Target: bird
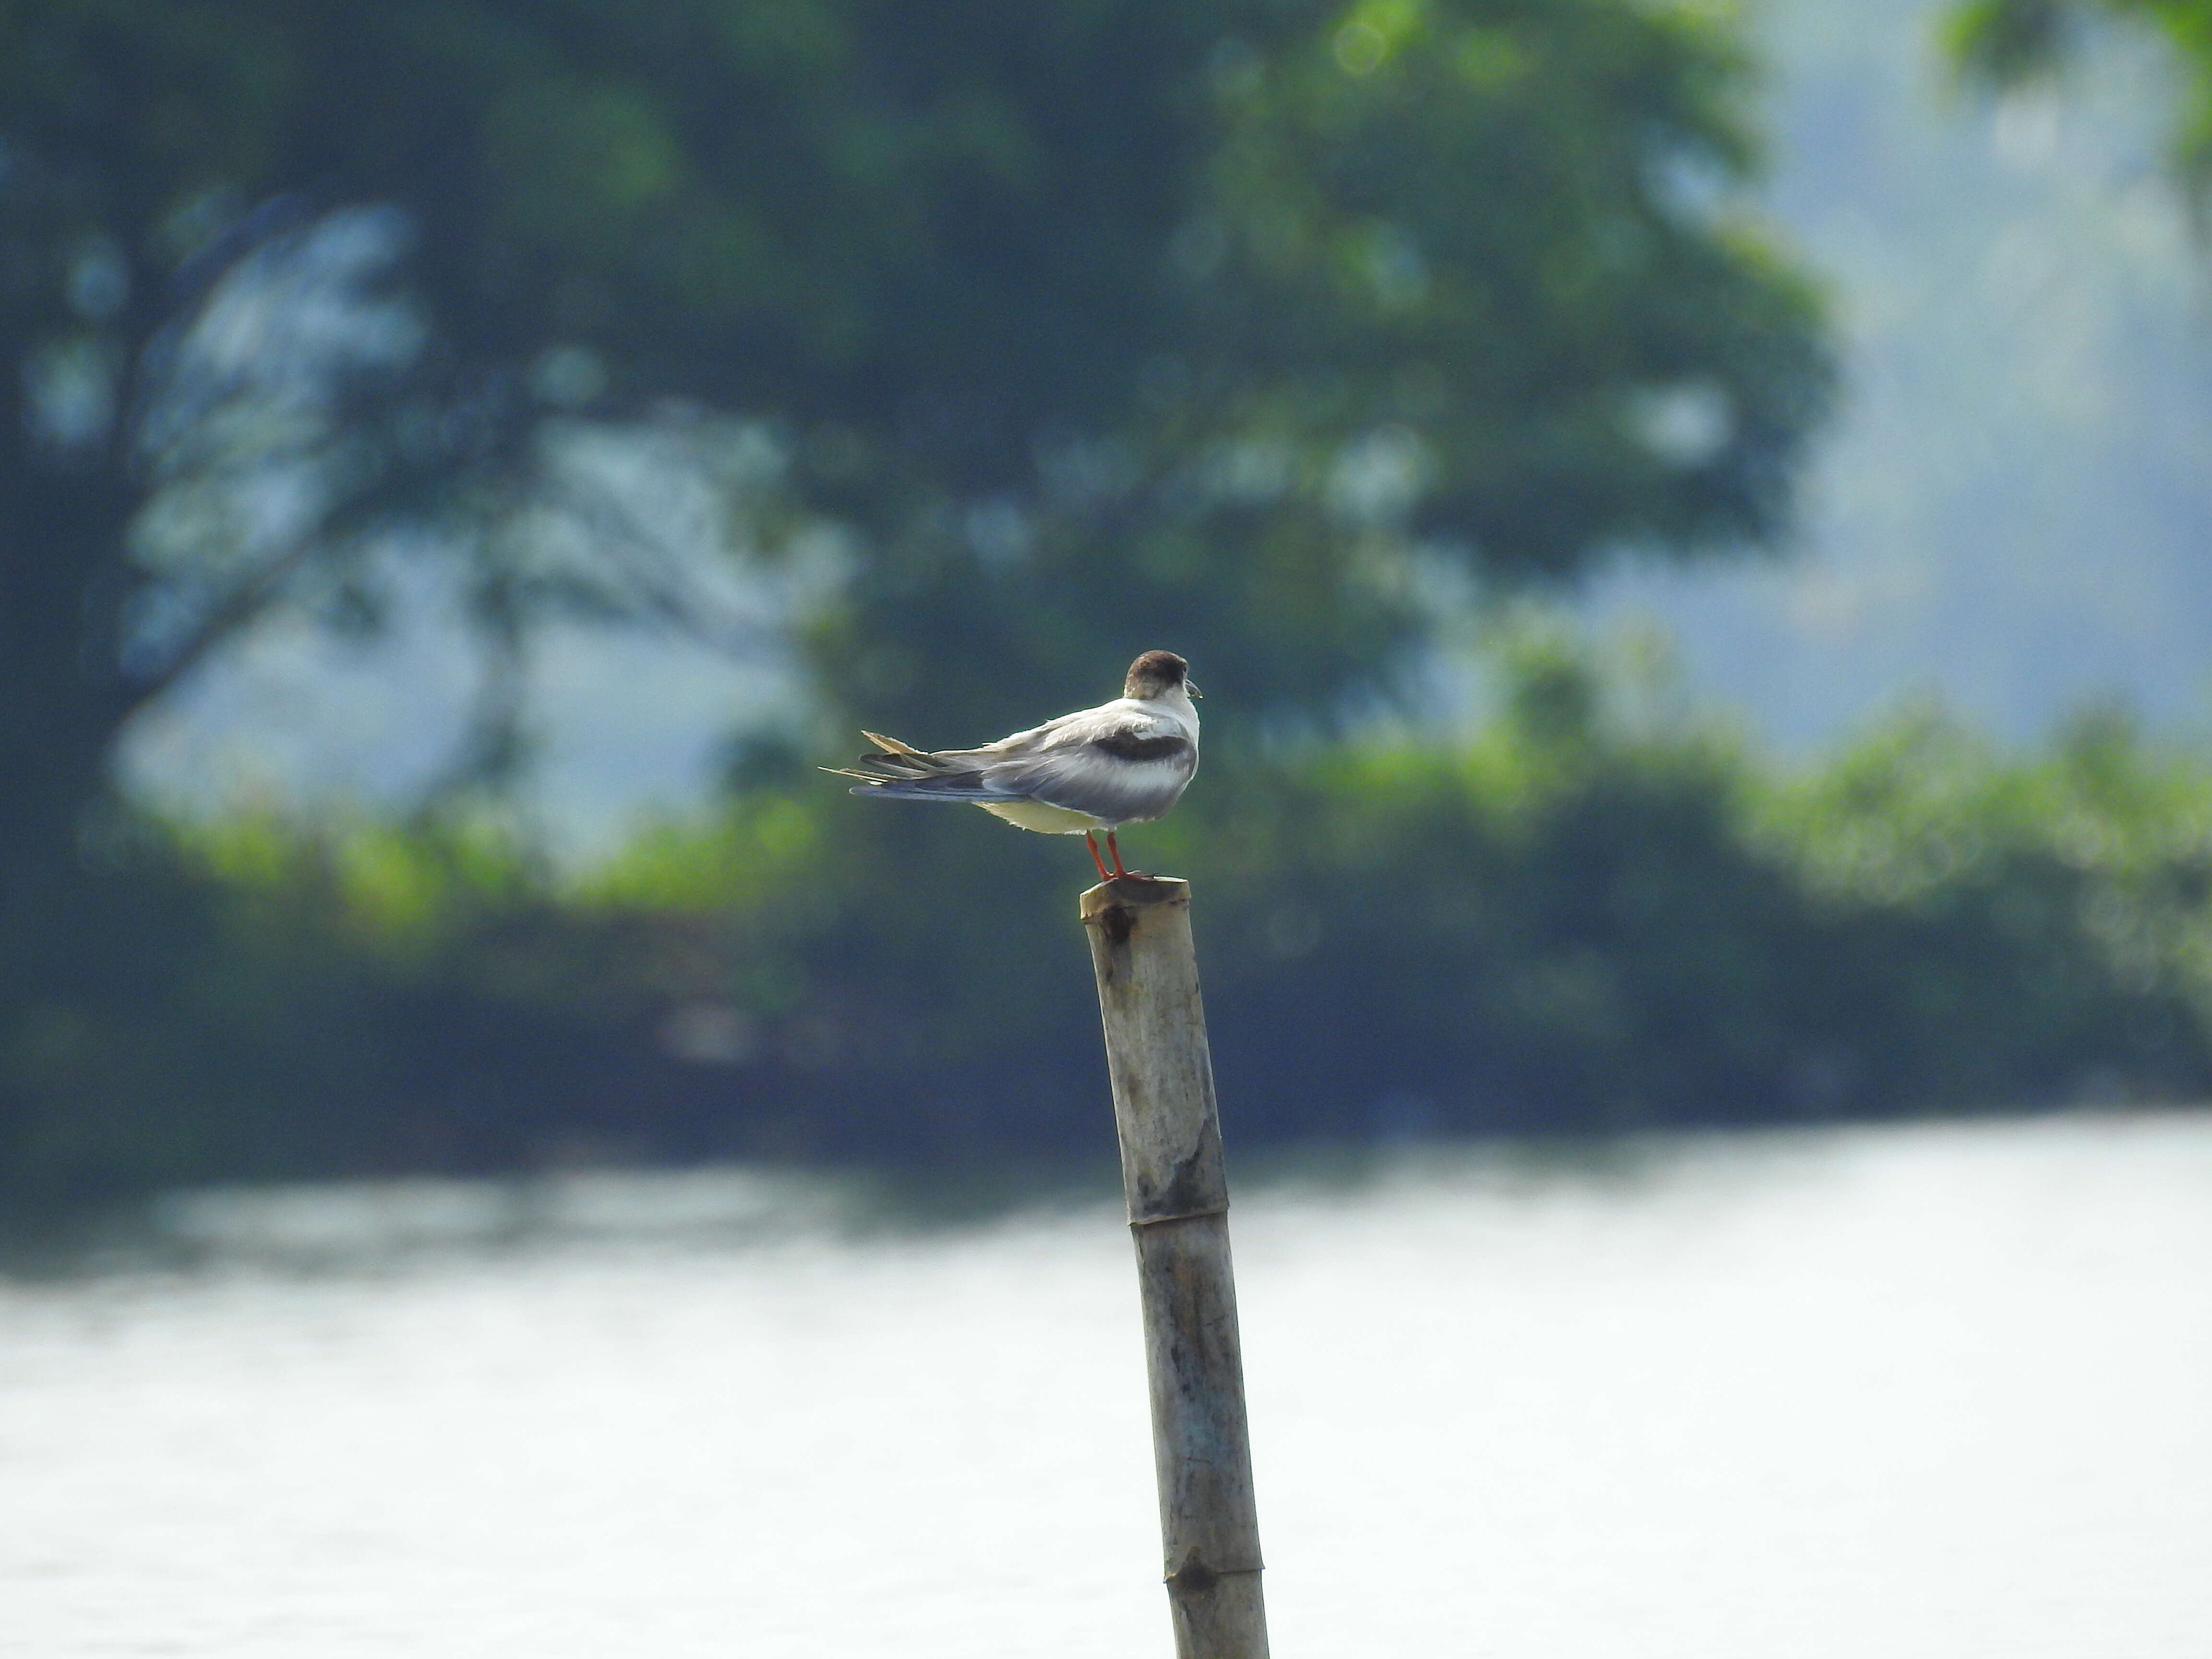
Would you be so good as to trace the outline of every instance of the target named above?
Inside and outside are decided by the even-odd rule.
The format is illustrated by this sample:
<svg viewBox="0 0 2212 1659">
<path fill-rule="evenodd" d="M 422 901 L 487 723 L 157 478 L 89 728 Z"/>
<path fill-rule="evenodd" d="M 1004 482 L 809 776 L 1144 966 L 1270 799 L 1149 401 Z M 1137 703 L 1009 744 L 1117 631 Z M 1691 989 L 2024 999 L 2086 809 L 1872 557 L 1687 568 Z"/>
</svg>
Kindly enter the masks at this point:
<svg viewBox="0 0 2212 1659">
<path fill-rule="evenodd" d="M 1057 718 L 975 749 L 926 751 L 865 728 L 862 734 L 876 749 L 848 768 L 823 768 L 831 775 L 861 780 L 850 792 L 857 797 L 969 803 L 1019 828 L 1044 834 L 1083 835 L 1103 880 L 1135 875 L 1123 866 L 1115 833 L 1121 824 L 1159 819 L 1173 807 L 1196 772 L 1200 723 L 1185 659 L 1169 650 L 1142 653 L 1129 666 L 1121 698 Z M 1096 836 L 1103 830 L 1114 868 L 1109 871 Z"/>
</svg>

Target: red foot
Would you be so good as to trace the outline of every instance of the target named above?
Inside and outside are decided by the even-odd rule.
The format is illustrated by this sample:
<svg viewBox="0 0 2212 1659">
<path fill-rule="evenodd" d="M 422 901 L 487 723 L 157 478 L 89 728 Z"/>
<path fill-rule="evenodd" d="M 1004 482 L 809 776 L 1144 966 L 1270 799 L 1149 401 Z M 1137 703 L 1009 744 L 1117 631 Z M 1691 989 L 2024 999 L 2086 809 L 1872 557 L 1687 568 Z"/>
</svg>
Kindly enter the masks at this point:
<svg viewBox="0 0 2212 1659">
<path fill-rule="evenodd" d="M 1109 830 L 1108 835 L 1108 847 L 1114 862 L 1114 875 L 1118 878 L 1149 880 L 1153 878 L 1146 872 L 1128 871 L 1123 865 L 1119 851 L 1115 830 Z"/>
</svg>

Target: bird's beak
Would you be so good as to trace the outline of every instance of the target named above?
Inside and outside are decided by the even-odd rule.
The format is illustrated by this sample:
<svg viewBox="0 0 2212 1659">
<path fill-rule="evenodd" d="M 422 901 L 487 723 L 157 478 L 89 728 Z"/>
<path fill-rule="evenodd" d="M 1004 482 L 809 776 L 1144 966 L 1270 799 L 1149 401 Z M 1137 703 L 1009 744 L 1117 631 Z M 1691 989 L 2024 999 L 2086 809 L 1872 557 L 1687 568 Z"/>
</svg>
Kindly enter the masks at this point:
<svg viewBox="0 0 2212 1659">
<path fill-rule="evenodd" d="M 1202 695 L 1196 684 L 1186 678 L 1184 684 L 1184 688 L 1188 695 L 1194 699 L 1200 698 Z"/>
</svg>

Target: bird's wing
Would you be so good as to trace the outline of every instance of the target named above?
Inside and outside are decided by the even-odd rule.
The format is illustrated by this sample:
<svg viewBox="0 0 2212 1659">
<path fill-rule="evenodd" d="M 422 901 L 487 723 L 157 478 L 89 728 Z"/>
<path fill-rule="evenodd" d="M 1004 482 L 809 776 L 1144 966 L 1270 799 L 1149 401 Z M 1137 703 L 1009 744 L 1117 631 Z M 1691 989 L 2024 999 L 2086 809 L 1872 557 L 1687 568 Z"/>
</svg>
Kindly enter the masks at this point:
<svg viewBox="0 0 2212 1659">
<path fill-rule="evenodd" d="M 1091 815 L 1108 823 L 1157 819 L 1172 807 L 1197 768 L 1197 746 L 1178 720 L 1111 706 L 1067 717 L 1023 736 L 1032 740 L 1018 747 L 1008 738 L 1000 757 L 983 768 L 982 777 L 991 786 L 1024 798 Z"/>
</svg>

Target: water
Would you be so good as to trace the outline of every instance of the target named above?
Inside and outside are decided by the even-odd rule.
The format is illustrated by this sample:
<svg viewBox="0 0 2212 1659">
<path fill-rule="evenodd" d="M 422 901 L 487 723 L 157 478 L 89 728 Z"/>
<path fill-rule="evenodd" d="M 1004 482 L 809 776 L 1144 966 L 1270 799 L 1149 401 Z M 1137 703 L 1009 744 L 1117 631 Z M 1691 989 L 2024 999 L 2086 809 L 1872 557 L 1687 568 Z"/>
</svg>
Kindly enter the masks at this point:
<svg viewBox="0 0 2212 1659">
<path fill-rule="evenodd" d="M 191 1200 L 164 1223 L 198 1258 L 0 1286 L 0 1652 L 53 1659 L 110 1655 L 502 1659 L 1114 1656 L 1167 1652 L 1128 1247 L 1112 1209 L 1084 1202 L 963 1228 L 871 1227 L 838 1188 L 737 1174 L 580 1179 L 530 1190 L 428 1186 Z M 2212 1117 L 2179 1115 L 1690 1141 L 1577 1169 L 1474 1154 L 1408 1154 L 1364 1180 L 1246 1180 L 1235 1220 L 1272 1615 L 1278 1655 L 1559 1659 L 2198 1659 L 2212 1608 Z"/>
</svg>

